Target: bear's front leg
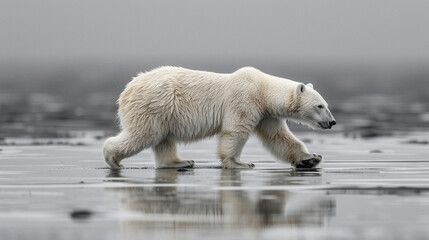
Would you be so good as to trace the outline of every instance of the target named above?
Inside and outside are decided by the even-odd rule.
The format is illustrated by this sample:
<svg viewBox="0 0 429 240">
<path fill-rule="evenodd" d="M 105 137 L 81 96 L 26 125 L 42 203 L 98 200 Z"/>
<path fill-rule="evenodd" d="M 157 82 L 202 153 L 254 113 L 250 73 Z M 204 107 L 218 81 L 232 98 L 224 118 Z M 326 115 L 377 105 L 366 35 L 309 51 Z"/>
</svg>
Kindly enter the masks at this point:
<svg viewBox="0 0 429 240">
<path fill-rule="evenodd" d="M 222 163 L 223 168 L 253 168 L 255 164 L 251 163 L 245 163 L 240 161 L 240 156 L 243 148 L 249 136 L 248 133 L 229 131 L 223 131 L 219 137 L 218 154 L 220 159 Z"/>
<path fill-rule="evenodd" d="M 262 141 L 265 147 L 275 156 L 280 159 L 289 163 L 296 168 L 313 168 L 319 164 L 322 160 L 322 155 L 310 154 L 304 144 L 295 137 L 289 129 L 283 119 L 268 117 L 260 121 L 255 130 L 258 136 Z"/>
</svg>

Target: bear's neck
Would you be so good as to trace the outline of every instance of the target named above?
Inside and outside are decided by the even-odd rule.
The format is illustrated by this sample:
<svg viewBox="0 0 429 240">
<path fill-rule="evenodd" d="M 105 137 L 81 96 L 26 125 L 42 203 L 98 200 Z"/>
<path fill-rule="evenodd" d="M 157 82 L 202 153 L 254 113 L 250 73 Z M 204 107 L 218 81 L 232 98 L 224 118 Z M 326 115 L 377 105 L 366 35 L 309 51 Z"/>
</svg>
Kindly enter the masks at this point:
<svg viewBox="0 0 429 240">
<path fill-rule="evenodd" d="M 266 100 L 265 101 L 266 105 L 267 113 L 272 116 L 287 118 L 293 118 L 297 116 L 301 108 L 301 104 L 300 97 L 296 93 L 296 88 L 299 83 L 286 79 L 274 77 L 269 77 L 267 83 L 267 90 L 265 96 Z"/>
</svg>

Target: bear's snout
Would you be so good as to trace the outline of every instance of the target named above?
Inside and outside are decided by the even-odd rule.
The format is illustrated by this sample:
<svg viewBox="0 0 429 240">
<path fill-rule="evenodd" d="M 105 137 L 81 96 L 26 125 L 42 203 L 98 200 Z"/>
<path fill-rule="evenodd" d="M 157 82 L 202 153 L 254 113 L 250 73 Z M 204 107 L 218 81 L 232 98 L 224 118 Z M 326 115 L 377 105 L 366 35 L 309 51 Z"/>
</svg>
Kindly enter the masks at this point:
<svg viewBox="0 0 429 240">
<path fill-rule="evenodd" d="M 336 121 L 334 120 L 335 121 L 324 122 L 326 121 L 320 122 L 319 121 L 319 126 L 323 129 L 331 129 L 333 125 L 336 125 Z"/>
</svg>

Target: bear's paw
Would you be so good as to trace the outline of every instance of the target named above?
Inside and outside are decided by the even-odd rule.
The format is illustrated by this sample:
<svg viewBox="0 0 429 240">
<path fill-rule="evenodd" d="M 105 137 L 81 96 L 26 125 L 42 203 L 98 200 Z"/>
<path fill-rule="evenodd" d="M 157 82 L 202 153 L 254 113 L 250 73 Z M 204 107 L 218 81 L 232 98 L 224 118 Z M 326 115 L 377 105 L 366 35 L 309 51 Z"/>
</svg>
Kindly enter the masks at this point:
<svg viewBox="0 0 429 240">
<path fill-rule="evenodd" d="M 307 159 L 301 160 L 295 164 L 295 167 L 298 168 L 313 168 L 317 166 L 322 160 L 322 156 L 320 155 L 312 154 L 313 156 L 311 158 Z"/>
</svg>

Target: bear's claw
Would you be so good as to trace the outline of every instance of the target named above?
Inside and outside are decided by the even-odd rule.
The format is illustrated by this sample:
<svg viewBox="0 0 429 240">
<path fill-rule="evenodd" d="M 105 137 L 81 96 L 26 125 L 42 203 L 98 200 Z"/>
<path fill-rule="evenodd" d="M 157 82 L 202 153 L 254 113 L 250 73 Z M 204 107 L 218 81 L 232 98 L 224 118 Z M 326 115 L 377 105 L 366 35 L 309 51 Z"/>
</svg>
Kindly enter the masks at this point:
<svg viewBox="0 0 429 240">
<path fill-rule="evenodd" d="M 321 155 L 317 155 L 313 154 L 314 157 L 309 159 L 302 160 L 295 165 L 296 168 L 313 168 L 319 164 L 322 160 L 322 156 Z"/>
<path fill-rule="evenodd" d="M 183 161 L 181 160 L 179 161 L 167 164 L 162 165 L 157 167 L 158 169 L 173 168 L 193 168 L 195 164 L 196 163 L 192 160 L 187 160 Z"/>
<path fill-rule="evenodd" d="M 122 169 L 125 167 L 120 163 L 119 163 L 112 157 L 107 157 L 105 160 L 106 164 L 110 166 L 109 167 L 113 170 L 117 170 Z"/>
<path fill-rule="evenodd" d="M 185 162 L 188 162 L 189 165 L 184 167 L 187 168 L 193 168 L 195 164 L 195 161 L 191 160 L 189 160 Z"/>
<path fill-rule="evenodd" d="M 246 163 L 239 161 L 237 162 L 225 162 L 222 164 L 222 168 L 227 169 L 240 169 L 253 168 L 256 166 L 252 163 Z"/>
</svg>

